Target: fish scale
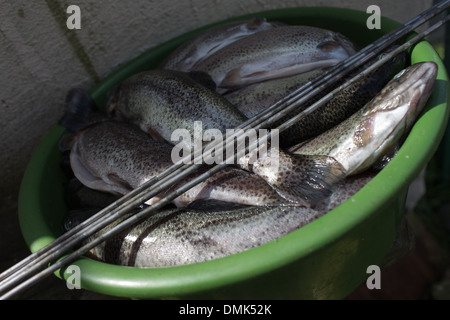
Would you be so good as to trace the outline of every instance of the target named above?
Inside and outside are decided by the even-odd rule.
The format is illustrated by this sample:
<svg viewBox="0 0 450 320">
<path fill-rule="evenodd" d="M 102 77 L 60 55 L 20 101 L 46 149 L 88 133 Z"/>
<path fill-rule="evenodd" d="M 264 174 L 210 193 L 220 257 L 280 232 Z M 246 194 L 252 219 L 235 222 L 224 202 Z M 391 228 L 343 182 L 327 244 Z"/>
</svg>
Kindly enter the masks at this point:
<svg viewBox="0 0 450 320">
<path fill-rule="evenodd" d="M 116 236 L 111 240 L 98 246 L 90 251 L 92 257 L 111 263 L 128 266 L 151 268 L 156 267 L 166 267 L 196 263 L 219 258 L 245 251 L 277 239 L 315 220 L 348 199 L 373 178 L 375 172 L 368 172 L 362 175 L 349 179 L 337 189 L 326 206 L 316 209 L 292 206 L 274 206 L 256 207 L 252 206 L 230 209 L 220 205 L 206 209 L 196 209 L 190 208 L 180 209 L 168 208 L 156 213 L 144 221 L 133 226 Z M 92 237 L 97 237 L 121 221 L 117 221 Z M 75 219 L 75 216 L 67 219 Z"/>
<path fill-rule="evenodd" d="M 200 121 L 204 130 L 215 129 L 221 133 L 223 140 L 228 129 L 233 130 L 248 120 L 238 109 L 218 93 L 197 82 L 187 73 L 168 70 L 150 70 L 133 76 L 121 83 L 113 93 L 106 108 L 108 113 L 119 115 L 120 118 L 131 122 L 154 137 L 160 137 L 167 142 L 175 145 L 188 152 L 195 152 L 195 121 Z M 299 155 L 291 154 L 281 149 L 271 140 L 266 145 L 269 152 L 254 151 L 250 157 L 246 155 L 239 157 L 233 164 L 243 169 L 256 174 L 262 178 L 285 199 L 306 206 L 312 206 L 325 199 L 331 194 L 333 185 L 342 180 L 343 176 L 340 164 L 324 155 L 317 156 Z M 172 139 L 172 133 L 181 129 L 187 130 L 189 139 L 182 139 L 176 143 Z M 257 158 L 257 165 L 252 164 L 253 158 Z M 258 153 L 258 157 L 252 156 Z"/>
<path fill-rule="evenodd" d="M 309 71 L 319 68 L 329 67 L 350 56 L 356 52 L 353 43 L 341 34 L 320 28 L 305 26 L 295 26 L 291 25 L 265 30 L 232 43 L 213 54 L 196 65 L 192 70 L 205 72 L 209 74 L 215 82 L 218 88 L 223 89 L 221 93 L 225 91 L 238 88 L 249 84 L 287 76 Z"/>
<path fill-rule="evenodd" d="M 144 132 L 135 126 L 124 122 L 112 121 L 104 121 L 81 130 L 75 138 L 70 156 L 72 169 L 76 177 L 86 186 L 94 189 L 123 195 L 136 188 L 173 165 L 171 158 L 172 146 L 162 141 L 156 141 L 152 139 Z M 205 181 L 195 186 L 174 200 L 173 203 L 180 207 L 185 206 L 198 199 L 213 199 L 251 205 L 282 204 L 287 202 L 262 179 L 255 175 L 237 168 L 226 168 Z M 189 181 L 194 177 L 190 177 L 172 187 L 176 188 Z M 151 199 L 146 203 L 150 204 L 159 200 L 163 195 Z M 207 167 L 199 171 L 195 176 L 205 171 Z"/>
<path fill-rule="evenodd" d="M 255 33 L 282 25 L 280 22 L 269 22 L 262 18 L 256 17 L 247 21 L 236 21 L 210 28 L 206 31 L 199 34 L 176 49 L 160 64 L 159 68 L 180 71 L 190 71 L 199 61 L 203 60 L 215 52 L 231 43 Z"/>
<path fill-rule="evenodd" d="M 289 147 L 298 143 L 315 137 L 343 121 L 361 108 L 375 96 L 387 83 L 394 75 L 405 67 L 405 54 L 402 53 L 359 81 L 344 89 L 327 103 L 298 121 L 285 131 L 280 133 L 280 146 Z M 307 82 L 325 72 L 321 69 L 289 77 L 254 84 L 223 95 L 242 112 L 249 117 L 257 115 L 287 96 Z M 303 110 L 318 99 L 311 99 L 300 106 L 295 110 L 275 123 L 274 127 L 286 121 Z M 351 78 L 365 68 L 364 66 L 355 72 L 347 76 L 332 87 L 330 91 Z M 390 52 L 395 46 L 385 51 Z M 374 62 L 370 61 L 367 66 Z"/>
<path fill-rule="evenodd" d="M 409 131 L 431 95 L 437 74 L 437 65 L 433 62 L 422 62 L 410 66 L 400 72 L 368 103 L 351 117 L 315 138 L 305 143 L 300 143 L 289 150 L 295 153 L 312 155 L 325 154 L 331 156 L 344 166 L 347 176 L 359 173 L 371 167 L 382 157 L 390 153 L 392 149 L 396 147 Z"/>
<path fill-rule="evenodd" d="M 219 95 L 211 94 L 211 90 L 199 83 L 188 74 L 176 71 L 162 70 L 151 70 L 133 76 L 121 83 L 112 95 L 106 109 L 107 113 L 118 112 L 119 116 L 137 124 L 145 131 L 149 132 L 154 138 L 161 138 L 170 142 L 173 132 L 178 129 L 192 129 L 194 121 L 201 120 L 204 129 L 217 129 L 223 132 L 227 129 L 235 128 L 248 119 L 225 99 Z"/>
</svg>

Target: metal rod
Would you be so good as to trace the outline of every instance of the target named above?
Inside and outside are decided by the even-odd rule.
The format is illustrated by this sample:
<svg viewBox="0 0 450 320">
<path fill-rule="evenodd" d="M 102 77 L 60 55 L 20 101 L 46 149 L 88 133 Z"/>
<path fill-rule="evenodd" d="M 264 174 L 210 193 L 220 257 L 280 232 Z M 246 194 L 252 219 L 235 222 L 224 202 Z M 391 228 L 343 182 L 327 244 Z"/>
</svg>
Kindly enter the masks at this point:
<svg viewBox="0 0 450 320">
<path fill-rule="evenodd" d="M 342 62 L 336 65 L 320 76 L 310 81 L 299 88 L 286 97 L 253 118 L 258 118 L 257 121 L 259 123 L 271 116 L 273 112 L 281 110 L 286 103 L 289 104 L 296 100 L 298 105 L 305 102 L 310 98 L 320 93 L 325 88 L 319 87 L 332 81 L 336 80 L 354 70 L 374 57 L 387 47 L 419 26 L 434 17 L 441 12 L 449 7 L 450 1 L 442 1 L 424 12 L 413 18 L 401 26 L 368 45 L 354 55 L 348 58 Z M 270 124 L 282 117 L 282 115 L 279 115 L 264 124 Z M 290 112 L 293 108 L 286 109 L 286 113 Z"/>
<path fill-rule="evenodd" d="M 300 113 L 292 117 L 277 128 L 280 132 L 287 129 L 300 119 L 316 110 L 320 106 L 327 102 L 339 94 L 339 92 L 368 75 L 394 57 L 421 40 L 445 24 L 450 20 L 450 15 L 447 15 L 429 28 L 393 50 L 388 54 L 384 56 L 350 79 L 343 84 L 324 96 L 319 100 L 311 105 Z M 300 103 L 294 102 L 295 106 Z"/>
<path fill-rule="evenodd" d="M 170 187 L 173 182 L 177 182 L 179 177 L 184 177 L 197 170 L 199 166 L 185 165 L 180 163 L 173 166 L 162 174 L 152 179 L 140 187 L 131 192 L 103 210 L 74 229 L 55 240 L 49 248 L 45 250 L 37 252 L 0 275 L 0 279 L 7 279 L 17 271 L 22 271 L 27 274 L 10 279 L 8 286 L 11 286 L 31 273 L 44 266 L 94 233 L 126 213 L 136 205 L 145 202 L 147 199 Z M 221 164 L 208 171 L 163 199 L 156 204 L 142 211 L 134 216 L 128 223 L 132 224 L 142 217 L 165 205 L 175 198 L 183 192 L 188 190 L 194 185 L 203 181 L 216 172 L 222 169 L 226 164 Z M 269 117 L 277 107 L 282 108 L 284 103 L 290 103 L 285 109 L 291 110 L 302 102 L 298 98 L 305 89 L 311 87 L 315 84 L 320 83 L 320 81 L 313 81 L 298 90 L 279 103 L 271 107 L 268 112 L 265 112 L 266 117 L 256 117 L 251 119 L 239 127 L 246 128 L 255 123 L 261 127 L 261 121 L 268 118 L 270 123 L 276 121 Z M 40 279 L 38 275 L 50 274 L 55 266 L 57 266 L 56 270 L 61 267 L 66 259 L 70 257 L 76 258 L 87 251 L 81 253 L 77 250 L 69 256 L 53 265 L 32 278 L 32 282 L 24 282 L 24 286 L 17 286 L 15 290 L 10 291 L 12 295 L 27 287 L 27 283 L 34 283 Z M 295 121 L 309 113 L 330 99 L 333 96 L 329 94 L 325 97 L 295 117 Z M 355 56 L 361 56 L 359 53 L 345 61 L 340 65 L 345 67 L 337 66 L 335 74 L 340 75 L 342 74 L 337 72 L 343 68 L 345 72 L 351 72 L 347 67 L 351 66 L 355 60 Z M 410 21 L 416 21 L 421 24 L 431 18 L 428 13 L 432 10 L 430 9 Z M 411 40 L 408 46 L 418 41 L 448 21 L 448 16 L 447 19 L 443 19 L 440 24 L 425 34 L 418 36 L 416 41 Z M 436 6 L 440 11 L 445 9 L 444 3 L 448 7 L 450 1 L 444 1 Z M 404 33 L 395 32 L 392 34 L 398 37 L 404 35 L 411 30 L 402 28 Z M 329 71 L 326 76 L 319 78 L 324 82 L 329 82 L 331 77 Z M 398 39 L 390 39 L 390 41 L 380 41 L 382 45 L 387 46 Z M 107 214 L 111 214 L 108 219 L 104 219 L 98 224 L 94 222 L 99 220 Z M 286 128 L 294 122 L 294 118 L 287 122 L 282 127 Z M 97 242 L 86 245 L 79 249 L 85 250 L 87 246 L 95 246 Z M 360 52 L 367 52 L 367 48 L 372 48 L 376 42 L 370 45 Z M 127 228 L 128 224 L 121 224 L 119 228 Z M 33 262 L 35 267 L 28 267 L 29 262 Z M 5 288 L 4 283 L 0 283 L 2 290 Z M 107 237 L 112 236 L 115 232 L 110 232 Z M 23 266 L 27 266 L 28 271 L 23 270 Z M 1 297 L 2 298 L 11 296 L 8 294 Z M 58 246 L 63 246 L 63 248 L 54 249 Z M 40 259 L 40 263 L 36 264 L 38 259 Z M 177 175 L 180 170 L 182 175 Z M 441 11 L 433 13 L 435 15 Z M 67 247 L 68 243 L 72 246 Z M 364 61 L 362 57 L 360 61 Z M 342 89 L 342 85 L 338 90 Z M 77 239 L 72 239 L 76 236 Z M 162 178 L 170 177 L 166 179 Z"/>
</svg>

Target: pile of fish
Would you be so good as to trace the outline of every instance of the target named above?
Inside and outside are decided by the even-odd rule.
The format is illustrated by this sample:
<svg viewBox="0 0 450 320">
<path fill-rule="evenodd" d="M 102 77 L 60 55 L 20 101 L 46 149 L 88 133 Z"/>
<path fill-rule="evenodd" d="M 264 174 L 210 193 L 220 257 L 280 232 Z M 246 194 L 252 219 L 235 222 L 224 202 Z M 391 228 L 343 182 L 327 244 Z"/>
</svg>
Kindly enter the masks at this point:
<svg viewBox="0 0 450 320">
<path fill-rule="evenodd" d="M 438 67 L 431 61 L 407 66 L 405 55 L 399 55 L 341 93 L 320 108 L 280 134 L 279 146 L 267 143 L 263 152 L 242 155 L 237 161 L 175 199 L 172 205 L 91 250 L 92 257 L 105 262 L 136 267 L 162 267 L 200 262 L 244 251 L 276 239 L 303 226 L 333 209 L 354 194 L 372 178 L 380 167 L 393 156 L 425 105 L 434 85 Z M 63 224 L 68 230 L 84 219 L 173 165 L 174 153 L 194 149 L 196 123 L 201 122 L 202 130 L 213 130 L 224 135 L 286 96 L 295 89 L 356 52 L 356 46 L 346 37 L 336 32 L 308 26 L 296 26 L 255 18 L 249 21 L 239 21 L 212 28 L 182 45 L 163 61 L 158 69 L 144 71 L 128 78 L 112 90 L 104 112 L 100 112 L 87 93 L 78 89 L 70 90 L 67 99 L 67 111 L 60 123 L 70 132 L 60 141 L 60 148 L 64 155 L 66 172 L 70 178 L 66 186 L 67 201 L 71 210 Z M 166 192 L 148 200 L 143 206 L 157 202 L 166 194 L 208 169 L 206 163 L 200 170 Z M 173 140 L 173 133 L 180 129 L 190 133 L 188 139 Z M 275 124 L 271 129 L 314 102 L 312 100 Z M 334 84 L 334 89 L 355 74 Z"/>
</svg>

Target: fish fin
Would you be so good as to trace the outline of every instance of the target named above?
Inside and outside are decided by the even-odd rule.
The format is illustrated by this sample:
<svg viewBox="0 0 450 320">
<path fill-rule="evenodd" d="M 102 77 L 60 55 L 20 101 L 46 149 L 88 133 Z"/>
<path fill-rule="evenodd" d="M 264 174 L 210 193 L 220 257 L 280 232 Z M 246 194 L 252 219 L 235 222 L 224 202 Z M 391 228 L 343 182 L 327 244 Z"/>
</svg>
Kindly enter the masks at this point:
<svg viewBox="0 0 450 320">
<path fill-rule="evenodd" d="M 75 143 L 71 153 L 70 154 L 70 161 L 73 172 L 76 178 L 85 186 L 91 189 L 110 193 L 116 195 L 122 195 L 127 193 L 130 191 L 127 184 L 122 182 L 119 178 L 115 178 L 114 174 L 107 175 L 108 181 L 105 181 L 105 177 L 99 176 L 94 175 L 90 170 L 85 164 L 79 155 L 77 149 L 77 144 Z"/>
<path fill-rule="evenodd" d="M 314 207 L 329 198 L 338 184 L 345 179 L 345 170 L 341 164 L 333 158 L 325 155 L 306 155 L 285 153 L 280 161 L 276 174 L 271 173 L 271 175 L 266 181 L 284 198 L 295 203 L 309 207 Z M 255 168 L 259 171 L 261 169 Z"/>
<path fill-rule="evenodd" d="M 116 186 L 119 190 L 124 190 L 121 192 L 125 193 L 129 192 L 133 190 L 133 187 L 125 180 L 114 173 L 111 173 L 107 175 L 107 176 L 111 183 Z"/>
<path fill-rule="evenodd" d="M 94 101 L 90 96 L 88 92 L 82 89 L 78 88 L 72 88 L 67 94 L 65 104 L 66 112 L 62 119 L 60 120 L 59 124 L 71 132 L 76 132 L 83 128 L 96 122 L 98 122 L 98 119 L 104 117 L 98 110 Z"/>
<path fill-rule="evenodd" d="M 243 73 L 242 67 L 238 67 L 240 68 L 236 68 L 229 71 L 218 85 L 218 87 L 224 90 L 228 89 L 236 89 L 241 87 L 244 85 L 243 77 L 249 77 Z"/>
<path fill-rule="evenodd" d="M 251 65 L 245 65 L 229 71 L 222 80 L 218 87 L 225 89 L 232 89 L 239 88 L 253 84 L 297 75 L 316 70 L 321 70 L 330 67 L 339 63 L 338 59 L 326 59 L 308 63 L 301 63 L 275 69 L 269 65 L 263 66 L 262 64 L 258 70 L 253 70 Z"/>
</svg>

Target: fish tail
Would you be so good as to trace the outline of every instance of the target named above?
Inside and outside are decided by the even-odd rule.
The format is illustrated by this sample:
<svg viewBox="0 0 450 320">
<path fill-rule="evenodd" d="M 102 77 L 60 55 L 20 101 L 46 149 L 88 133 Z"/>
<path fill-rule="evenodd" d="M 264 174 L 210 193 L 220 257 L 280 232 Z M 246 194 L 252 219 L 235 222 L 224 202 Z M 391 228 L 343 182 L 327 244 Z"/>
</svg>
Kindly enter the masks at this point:
<svg viewBox="0 0 450 320">
<path fill-rule="evenodd" d="M 94 101 L 91 97 L 88 92 L 82 89 L 78 88 L 73 88 L 67 93 L 66 98 L 65 104 L 66 112 L 62 119 L 60 120 L 59 124 L 71 132 L 76 132 L 85 127 L 94 123 L 98 120 L 100 114 Z"/>
<path fill-rule="evenodd" d="M 345 179 L 345 170 L 341 164 L 333 158 L 325 155 L 306 155 L 298 154 L 284 153 L 280 155 L 278 171 L 272 171 L 271 175 L 266 175 L 267 181 L 283 198 L 298 204 L 310 207 L 314 207 L 323 202 L 333 193 L 337 185 Z"/>
</svg>

